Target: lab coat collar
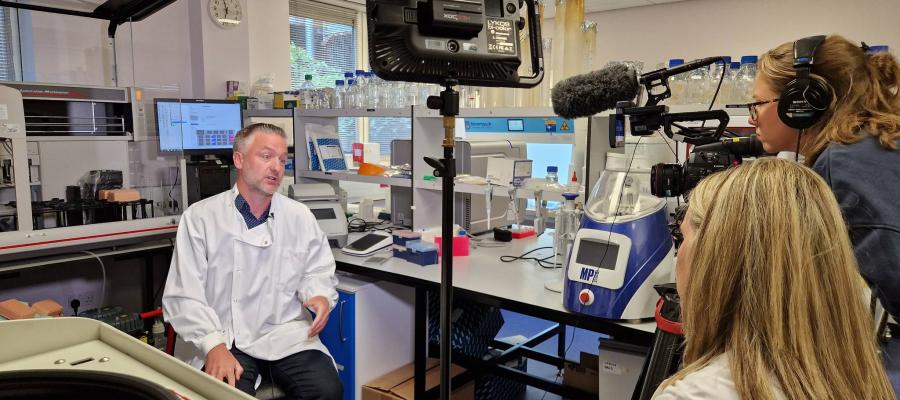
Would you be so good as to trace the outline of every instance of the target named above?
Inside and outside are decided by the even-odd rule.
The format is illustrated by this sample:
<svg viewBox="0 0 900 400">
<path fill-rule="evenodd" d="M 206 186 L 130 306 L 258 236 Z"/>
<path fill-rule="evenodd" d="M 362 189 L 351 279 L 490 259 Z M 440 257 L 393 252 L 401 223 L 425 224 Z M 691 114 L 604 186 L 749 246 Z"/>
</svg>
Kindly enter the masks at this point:
<svg viewBox="0 0 900 400">
<path fill-rule="evenodd" d="M 236 184 L 234 185 L 227 199 L 229 207 L 232 209 L 233 215 L 239 226 L 240 232 L 236 237 L 237 241 L 245 243 L 255 247 L 266 248 L 272 245 L 275 227 L 274 216 L 280 205 L 280 199 L 277 193 L 273 196 L 270 206 L 270 215 L 266 222 L 257 226 L 252 229 L 248 229 L 242 215 L 235 205 L 235 200 L 239 192 Z"/>
</svg>

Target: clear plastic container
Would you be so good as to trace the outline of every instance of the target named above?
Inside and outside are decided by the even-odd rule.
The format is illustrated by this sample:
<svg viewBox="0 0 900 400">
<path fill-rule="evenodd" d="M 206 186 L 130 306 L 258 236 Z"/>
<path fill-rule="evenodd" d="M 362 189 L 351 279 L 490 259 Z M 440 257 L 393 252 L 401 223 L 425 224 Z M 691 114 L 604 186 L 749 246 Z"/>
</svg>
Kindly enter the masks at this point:
<svg viewBox="0 0 900 400">
<path fill-rule="evenodd" d="M 300 106 L 304 109 L 312 109 L 316 108 L 315 99 L 315 94 L 314 92 L 316 88 L 312 80 L 313 76 L 308 74 L 304 76 L 304 81 L 301 85 L 299 91 Z"/>
<path fill-rule="evenodd" d="M 355 108 L 366 109 L 370 108 L 369 101 L 369 84 L 366 72 L 362 70 L 356 70 L 356 78 L 355 82 L 356 88 L 355 95 L 356 97 Z"/>
<path fill-rule="evenodd" d="M 671 97 L 668 101 L 669 104 L 684 104 L 686 99 L 685 97 L 687 80 L 685 73 L 684 73 L 669 77 L 669 85 L 671 93 Z M 669 59 L 668 68 L 676 67 L 684 64 L 684 59 Z"/>
<path fill-rule="evenodd" d="M 734 102 L 739 103 L 744 103 L 751 102 L 757 69 L 757 56 L 741 56 L 741 65 L 736 76 L 735 85 Z"/>
<path fill-rule="evenodd" d="M 258 98 L 258 109 L 272 109 L 273 107 L 275 87 L 273 83 L 274 79 L 271 74 L 265 74 L 258 79 L 254 84 L 250 94 L 250 97 Z"/>
<path fill-rule="evenodd" d="M 348 79 L 347 82 L 347 88 L 345 92 L 345 96 L 346 96 L 344 100 L 345 108 L 349 109 L 353 109 L 358 108 L 358 95 L 357 97 L 358 90 L 355 79 Z"/>
<path fill-rule="evenodd" d="M 565 187 L 559 183 L 558 168 L 557 166 L 548 166 L 547 171 L 543 185 L 540 185 L 545 192 L 556 193 L 561 193 L 565 192 Z M 542 200 L 541 208 L 554 208 L 558 206 L 557 202 L 551 203 L 546 200 Z M 550 197 L 546 193 L 543 198 Z"/>
<path fill-rule="evenodd" d="M 346 85 L 344 90 L 342 102 L 343 104 L 343 108 L 348 109 L 355 108 L 352 97 L 352 90 L 356 89 L 350 84 L 355 83 L 354 74 L 353 72 L 344 72 L 344 80 Z"/>
<path fill-rule="evenodd" d="M 730 84 L 731 85 L 730 90 L 727 95 L 726 104 L 731 104 L 740 102 L 737 95 L 736 96 L 737 90 L 736 86 L 737 84 L 737 74 L 740 68 L 740 62 L 732 61 L 727 73 L 729 78 Z"/>
<path fill-rule="evenodd" d="M 161 320 L 157 319 L 152 326 L 152 336 L 153 346 L 158 349 L 164 352 L 166 351 L 166 340 L 165 329 L 164 325 Z"/>
<path fill-rule="evenodd" d="M 558 176 L 558 167 L 554 166 L 548 166 L 547 168 L 547 172 L 545 178 L 545 180 L 549 183 L 554 184 L 558 184 L 559 181 Z"/>
<path fill-rule="evenodd" d="M 368 71 L 366 75 L 369 81 L 370 88 L 369 93 L 369 103 L 371 108 L 387 108 L 390 103 L 389 96 L 390 91 L 389 84 L 376 75 L 373 71 Z"/>
<path fill-rule="evenodd" d="M 345 96 L 346 87 L 344 80 L 336 80 L 335 83 L 334 94 L 331 99 L 330 108 L 335 109 L 340 109 L 344 108 L 343 100 Z"/>
<path fill-rule="evenodd" d="M 654 196 L 650 193 L 650 178 L 649 174 L 611 170 L 607 169 L 602 172 L 590 195 L 585 208 L 585 215 L 596 221 L 603 222 L 610 222 L 614 219 L 618 222 L 623 222 L 641 217 L 657 210 L 665 204 L 665 200 Z"/>
<path fill-rule="evenodd" d="M 724 63 L 717 62 L 711 65 L 709 69 L 708 78 L 709 94 L 710 98 L 716 94 L 716 89 L 719 85 L 720 78 L 722 81 L 718 94 L 716 97 L 714 105 L 720 106 L 729 103 L 726 99 L 730 96 L 727 92 L 731 90 L 729 81 L 730 81 L 729 71 L 731 58 L 728 56 L 724 56 Z"/>
<path fill-rule="evenodd" d="M 685 102 L 687 104 L 708 104 L 712 98 L 712 94 L 710 91 L 710 75 L 706 68 L 698 68 L 686 73 Z"/>
</svg>

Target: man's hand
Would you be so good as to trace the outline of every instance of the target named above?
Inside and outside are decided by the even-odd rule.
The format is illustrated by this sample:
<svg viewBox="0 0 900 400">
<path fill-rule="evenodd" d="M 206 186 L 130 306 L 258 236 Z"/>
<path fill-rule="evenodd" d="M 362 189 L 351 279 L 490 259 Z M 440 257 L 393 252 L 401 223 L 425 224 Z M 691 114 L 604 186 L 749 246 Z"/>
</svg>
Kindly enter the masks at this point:
<svg viewBox="0 0 900 400">
<path fill-rule="evenodd" d="M 303 305 L 313 311 L 316 315 L 315 319 L 310 327 L 308 335 L 310 338 L 316 336 L 323 330 L 327 323 L 330 311 L 329 302 L 324 296 L 316 296 L 306 301 Z"/>
<path fill-rule="evenodd" d="M 207 353 L 205 368 L 205 372 L 220 381 L 226 380 L 229 385 L 235 386 L 237 381 L 243 373 L 243 369 L 236 359 L 223 343 L 215 347 Z"/>
</svg>

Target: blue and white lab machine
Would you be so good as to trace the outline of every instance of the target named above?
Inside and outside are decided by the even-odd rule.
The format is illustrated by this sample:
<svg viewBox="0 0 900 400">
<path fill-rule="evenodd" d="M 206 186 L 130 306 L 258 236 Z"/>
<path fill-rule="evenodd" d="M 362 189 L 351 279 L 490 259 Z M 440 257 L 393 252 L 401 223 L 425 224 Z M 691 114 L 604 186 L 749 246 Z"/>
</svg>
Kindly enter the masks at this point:
<svg viewBox="0 0 900 400">
<path fill-rule="evenodd" d="M 652 286 L 674 281 L 674 246 L 667 223 L 666 200 L 650 195 L 648 174 L 635 171 L 630 172 L 607 170 L 601 174 L 589 197 L 582 220 L 567 261 L 563 297 L 565 307 L 570 311 L 613 320 L 633 320 L 653 317 L 659 296 Z"/>
</svg>

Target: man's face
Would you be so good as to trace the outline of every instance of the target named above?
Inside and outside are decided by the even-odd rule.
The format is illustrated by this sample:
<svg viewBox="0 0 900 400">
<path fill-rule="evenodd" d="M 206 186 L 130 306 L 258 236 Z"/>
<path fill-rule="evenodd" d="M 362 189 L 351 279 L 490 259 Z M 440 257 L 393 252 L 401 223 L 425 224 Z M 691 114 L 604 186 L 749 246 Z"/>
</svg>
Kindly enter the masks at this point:
<svg viewBox="0 0 900 400">
<path fill-rule="evenodd" d="M 272 196 L 277 191 L 284 176 L 285 164 L 287 160 L 287 145 L 285 139 L 277 134 L 264 131 L 256 131 L 250 138 L 245 150 L 241 152 L 235 152 L 234 157 L 235 166 L 239 171 L 239 176 L 251 190 L 263 195 Z"/>
</svg>

